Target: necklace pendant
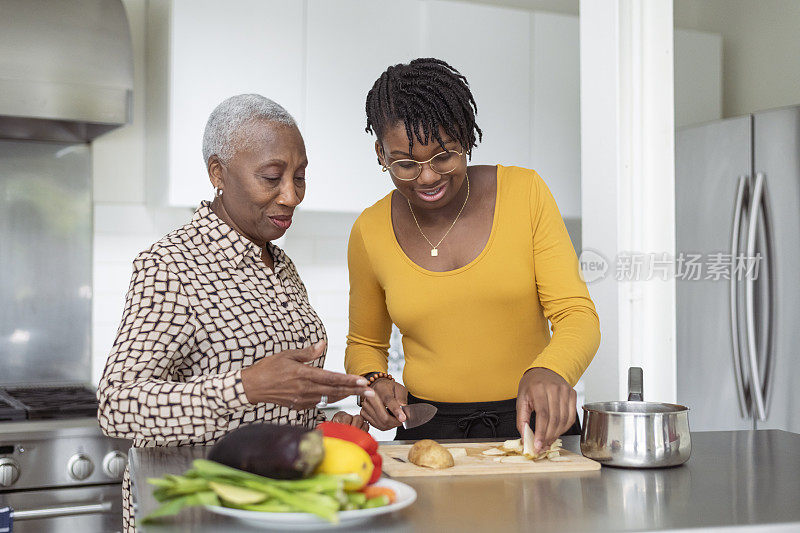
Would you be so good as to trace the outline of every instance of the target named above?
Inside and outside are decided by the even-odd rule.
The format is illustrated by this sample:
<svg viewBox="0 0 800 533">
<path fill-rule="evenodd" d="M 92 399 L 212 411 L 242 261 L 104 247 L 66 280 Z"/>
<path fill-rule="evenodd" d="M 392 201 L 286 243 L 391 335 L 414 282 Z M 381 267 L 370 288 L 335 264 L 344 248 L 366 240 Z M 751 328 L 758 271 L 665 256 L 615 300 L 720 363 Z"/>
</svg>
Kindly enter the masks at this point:
<svg viewBox="0 0 800 533">
<path fill-rule="evenodd" d="M 434 257 L 438 256 L 438 250 L 437 248 L 433 248 L 431 251 L 431 256 Z"/>
</svg>

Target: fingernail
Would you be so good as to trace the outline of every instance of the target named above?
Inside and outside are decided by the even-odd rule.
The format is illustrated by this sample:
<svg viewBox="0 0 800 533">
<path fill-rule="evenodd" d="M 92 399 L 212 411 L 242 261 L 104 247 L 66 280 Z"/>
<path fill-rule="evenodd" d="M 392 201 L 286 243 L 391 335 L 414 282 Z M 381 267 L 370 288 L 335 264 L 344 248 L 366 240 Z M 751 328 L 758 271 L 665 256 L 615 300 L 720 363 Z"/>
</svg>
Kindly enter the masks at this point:
<svg viewBox="0 0 800 533">
<path fill-rule="evenodd" d="M 400 416 L 398 418 L 399 421 L 404 422 L 408 419 L 407 418 L 405 414 L 401 412 Z"/>
<path fill-rule="evenodd" d="M 362 394 L 366 397 L 375 397 L 375 392 L 372 390 L 367 390 Z"/>
<path fill-rule="evenodd" d="M 363 378 L 359 378 L 356 382 L 357 385 L 360 386 L 367 386 L 369 382 L 365 379 Z"/>
<path fill-rule="evenodd" d="M 538 452 L 542 447 L 542 443 L 540 440 L 536 440 L 534 443 L 534 450 Z"/>
</svg>

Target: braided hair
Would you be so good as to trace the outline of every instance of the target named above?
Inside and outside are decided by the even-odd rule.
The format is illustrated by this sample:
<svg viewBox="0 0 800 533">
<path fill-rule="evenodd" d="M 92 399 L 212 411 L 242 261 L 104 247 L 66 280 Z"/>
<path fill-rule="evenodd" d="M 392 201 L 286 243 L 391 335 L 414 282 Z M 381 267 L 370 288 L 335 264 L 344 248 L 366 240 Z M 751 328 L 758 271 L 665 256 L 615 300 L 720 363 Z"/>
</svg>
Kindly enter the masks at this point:
<svg viewBox="0 0 800 533">
<path fill-rule="evenodd" d="M 409 155 L 412 150 L 415 138 L 422 144 L 428 144 L 432 137 L 445 149 L 439 130 L 440 125 L 447 135 L 459 142 L 469 156 L 482 137 L 482 132 L 476 123 L 477 106 L 466 78 L 446 62 L 435 58 L 417 58 L 406 64 L 398 64 L 387 68 L 375 82 L 366 99 L 367 124 L 365 130 L 381 139 L 387 127 L 391 127 L 397 122 L 403 121 L 409 142 Z"/>
</svg>

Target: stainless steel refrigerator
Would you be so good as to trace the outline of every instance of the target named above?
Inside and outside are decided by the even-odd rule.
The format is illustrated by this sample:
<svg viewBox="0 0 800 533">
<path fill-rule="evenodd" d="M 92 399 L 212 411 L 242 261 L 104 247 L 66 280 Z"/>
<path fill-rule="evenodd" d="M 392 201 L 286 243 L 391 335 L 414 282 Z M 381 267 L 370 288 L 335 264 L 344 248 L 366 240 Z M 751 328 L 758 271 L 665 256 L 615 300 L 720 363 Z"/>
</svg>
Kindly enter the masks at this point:
<svg viewBox="0 0 800 533">
<path fill-rule="evenodd" d="M 680 129 L 676 139 L 676 231 L 678 259 L 677 299 L 678 401 L 690 407 L 692 430 L 781 429 L 800 433 L 800 393 L 796 384 L 800 379 L 800 106 L 767 111 Z M 687 272 L 687 258 L 701 265 L 701 274 Z"/>
</svg>

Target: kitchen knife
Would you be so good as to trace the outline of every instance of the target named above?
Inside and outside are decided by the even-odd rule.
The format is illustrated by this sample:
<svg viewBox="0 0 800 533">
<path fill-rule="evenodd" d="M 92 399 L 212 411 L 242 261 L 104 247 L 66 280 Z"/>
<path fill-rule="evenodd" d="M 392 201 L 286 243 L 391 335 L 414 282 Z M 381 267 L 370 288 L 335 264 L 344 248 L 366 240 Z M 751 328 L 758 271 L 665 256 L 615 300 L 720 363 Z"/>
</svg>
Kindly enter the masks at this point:
<svg viewBox="0 0 800 533">
<path fill-rule="evenodd" d="M 407 418 L 403 425 L 405 429 L 413 428 L 424 424 L 431 420 L 438 410 L 435 406 L 427 403 L 416 403 L 403 406 L 401 407 Z"/>
</svg>

